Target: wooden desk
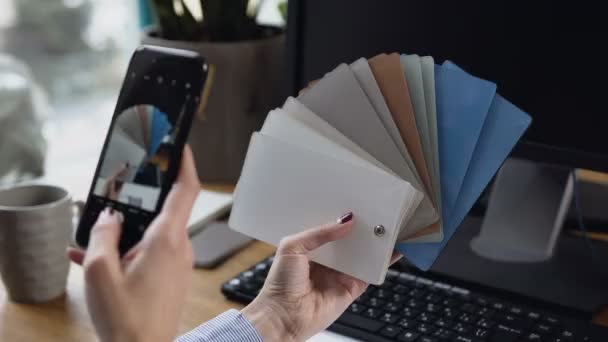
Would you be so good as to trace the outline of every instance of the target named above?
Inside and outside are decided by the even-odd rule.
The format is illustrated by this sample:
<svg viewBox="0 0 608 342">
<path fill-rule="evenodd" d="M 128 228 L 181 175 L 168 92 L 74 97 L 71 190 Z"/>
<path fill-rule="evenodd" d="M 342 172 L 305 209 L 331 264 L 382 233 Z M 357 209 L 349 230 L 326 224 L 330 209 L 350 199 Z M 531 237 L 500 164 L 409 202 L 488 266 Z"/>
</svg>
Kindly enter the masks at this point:
<svg viewBox="0 0 608 342">
<path fill-rule="evenodd" d="M 4 287 L 0 281 L 0 341 L 6 342 L 59 341 L 95 341 L 96 337 L 87 312 L 84 294 L 82 268 L 73 264 L 70 270 L 67 291 L 64 297 L 42 305 L 34 305 L 18 304 L 8 301 Z M 274 251 L 273 247 L 260 242 L 254 242 L 214 270 L 195 270 L 191 289 L 180 328 L 180 332 L 186 332 L 230 308 L 241 309 L 242 305 L 226 300 L 220 291 L 221 284 L 257 261 L 269 255 Z"/>
<path fill-rule="evenodd" d="M 11 303 L 7 300 L 4 288 L 0 281 L 0 341 L 22 342 L 41 341 L 94 341 L 95 337 L 93 328 L 88 316 L 84 295 L 82 269 L 74 264 L 70 271 L 67 292 L 64 297 L 43 305 L 28 305 Z M 254 242 L 214 270 L 196 270 L 180 328 L 180 332 L 186 332 L 229 308 L 243 308 L 239 304 L 226 300 L 220 292 L 221 284 L 232 277 L 273 252 L 275 248 L 260 242 Z M 594 322 L 608 326 L 608 307 L 596 315 Z M 586 173 L 583 178 L 600 178 L 608 183 L 608 178 L 605 174 L 600 177 L 595 173 Z M 225 186 L 207 187 L 222 191 L 229 191 L 231 187 Z"/>
<path fill-rule="evenodd" d="M 42 305 L 34 305 L 16 304 L 8 301 L 4 288 L 0 285 L 0 341 L 22 342 L 41 341 L 95 341 L 95 334 L 87 313 L 83 287 L 83 275 L 80 267 L 73 265 L 70 271 L 67 293 L 64 297 Z M 254 242 L 214 270 L 196 270 L 192 282 L 192 288 L 189 296 L 180 328 L 180 332 L 186 332 L 229 308 L 243 308 L 239 304 L 226 300 L 220 292 L 221 284 L 239 272 L 249 267 L 255 262 L 271 254 L 275 248 L 260 242 Z M 608 308 L 596 316 L 595 322 L 608 326 Z"/>
</svg>

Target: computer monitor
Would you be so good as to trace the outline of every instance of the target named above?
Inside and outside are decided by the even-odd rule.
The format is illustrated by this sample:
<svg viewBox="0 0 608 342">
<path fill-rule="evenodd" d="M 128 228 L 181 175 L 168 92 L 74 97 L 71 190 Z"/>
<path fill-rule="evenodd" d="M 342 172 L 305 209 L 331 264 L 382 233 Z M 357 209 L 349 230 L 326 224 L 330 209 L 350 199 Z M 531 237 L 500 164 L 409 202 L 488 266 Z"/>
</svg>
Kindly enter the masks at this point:
<svg viewBox="0 0 608 342">
<path fill-rule="evenodd" d="M 478 77 L 494 81 L 498 86 L 498 92 L 531 115 L 534 121 L 516 150 L 515 155 L 540 161 L 590 169 L 608 171 L 608 141 L 606 137 L 606 125 L 602 123 L 606 114 L 606 83 L 608 76 L 605 21 L 599 9 L 592 1 L 571 2 L 502 0 L 498 1 L 426 1 L 404 0 L 372 1 L 359 0 L 329 1 L 300 1 L 290 1 L 288 26 L 289 84 L 291 94 L 295 94 L 310 81 L 321 77 L 340 63 L 352 61 L 360 57 L 370 57 L 383 52 L 397 52 L 433 56 L 439 63 L 449 59 Z"/>
<path fill-rule="evenodd" d="M 520 208 L 530 226 L 517 222 L 502 222 L 502 233 L 510 234 L 512 229 L 522 242 L 530 242 L 542 252 L 537 256 L 528 255 L 514 264 L 480 258 L 470 251 L 469 243 L 479 232 L 480 221 L 471 230 L 461 227 L 436 264 L 435 271 L 518 292 L 566 305 L 585 302 L 588 309 L 599 297 L 577 298 L 560 302 L 563 292 L 540 289 L 551 281 L 559 281 L 561 288 L 585 286 L 588 294 L 597 293 L 601 290 L 594 271 L 588 270 L 591 265 L 585 244 L 580 238 L 569 251 L 578 257 L 568 258 L 559 255 L 541 263 L 553 254 L 564 213 L 568 209 L 572 192 L 571 167 L 608 171 L 608 149 L 605 96 L 608 77 L 605 20 L 595 2 L 517 1 L 508 0 L 438 1 L 390 0 L 382 1 L 347 0 L 339 1 L 289 0 L 287 40 L 288 88 L 292 95 L 339 64 L 385 52 L 395 52 L 433 56 L 438 64 L 448 59 L 476 76 L 495 82 L 499 93 L 532 116 L 532 124 L 511 155 L 524 161 L 517 161 L 500 171 L 505 179 L 526 178 L 538 186 L 537 196 L 530 196 L 530 202 Z M 489 208 L 504 218 L 504 209 L 512 210 L 506 203 L 526 193 L 499 195 L 504 189 L 494 189 Z M 498 226 L 493 219 L 487 218 L 483 225 L 487 232 Z M 535 289 L 521 283 L 521 279 L 537 284 Z M 585 272 L 585 279 L 572 273 Z M 509 175 L 511 168 L 519 174 Z M 536 179 L 552 180 L 544 183 Z M 470 225 L 470 218 L 462 226 Z"/>
</svg>

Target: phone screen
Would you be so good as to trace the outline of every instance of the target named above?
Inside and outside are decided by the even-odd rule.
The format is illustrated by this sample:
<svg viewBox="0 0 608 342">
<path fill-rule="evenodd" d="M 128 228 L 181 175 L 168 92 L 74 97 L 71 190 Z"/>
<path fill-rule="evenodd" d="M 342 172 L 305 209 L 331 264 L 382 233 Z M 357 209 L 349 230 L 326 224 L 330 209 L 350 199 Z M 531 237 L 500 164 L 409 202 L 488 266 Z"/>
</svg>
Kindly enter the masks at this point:
<svg viewBox="0 0 608 342">
<path fill-rule="evenodd" d="M 120 249 L 126 250 L 139 240 L 146 228 L 161 208 L 167 193 L 175 179 L 181 159 L 181 154 L 193 116 L 199 107 L 200 97 L 206 74 L 206 67 L 200 58 L 171 54 L 156 49 L 140 48 L 133 56 L 123 84 L 87 202 L 76 236 L 78 243 L 84 246 L 88 245 L 88 234 L 99 214 L 105 207 L 111 207 L 120 211 L 125 218 Z"/>
</svg>

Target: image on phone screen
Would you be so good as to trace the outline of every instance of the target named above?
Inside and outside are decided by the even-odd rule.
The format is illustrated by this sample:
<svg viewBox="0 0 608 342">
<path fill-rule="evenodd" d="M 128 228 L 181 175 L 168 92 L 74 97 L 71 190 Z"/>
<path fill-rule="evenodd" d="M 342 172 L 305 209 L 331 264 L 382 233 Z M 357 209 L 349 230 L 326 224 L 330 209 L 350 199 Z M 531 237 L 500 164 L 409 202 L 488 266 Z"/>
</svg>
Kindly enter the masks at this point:
<svg viewBox="0 0 608 342">
<path fill-rule="evenodd" d="M 117 118 L 111 132 L 105 155 L 103 157 L 93 193 L 98 196 L 149 211 L 154 211 L 156 206 L 168 167 L 170 157 L 175 145 L 176 135 L 175 122 L 181 122 L 180 117 L 184 114 L 183 110 L 172 117 L 155 106 L 147 104 L 139 104 L 123 110 Z"/>
</svg>

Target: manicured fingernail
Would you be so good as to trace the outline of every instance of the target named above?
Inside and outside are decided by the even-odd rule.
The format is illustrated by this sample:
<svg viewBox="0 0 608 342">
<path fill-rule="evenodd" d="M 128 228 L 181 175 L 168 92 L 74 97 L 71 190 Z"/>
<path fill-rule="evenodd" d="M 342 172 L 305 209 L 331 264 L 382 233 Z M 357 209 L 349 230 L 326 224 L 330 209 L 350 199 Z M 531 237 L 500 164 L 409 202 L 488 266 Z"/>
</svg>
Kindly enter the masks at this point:
<svg viewBox="0 0 608 342">
<path fill-rule="evenodd" d="M 100 222 L 108 220 L 111 215 L 110 210 L 111 209 L 110 207 L 106 207 L 103 211 L 102 210 L 98 216 L 97 221 Z"/>
<path fill-rule="evenodd" d="M 124 221 L 124 215 L 122 214 L 123 213 L 118 211 L 117 214 L 119 223 L 121 223 L 121 225 Z"/>
<path fill-rule="evenodd" d="M 343 224 L 348 222 L 352 220 L 353 216 L 353 214 L 354 213 L 350 212 L 346 214 L 345 214 L 342 216 L 337 220 L 338 224 Z"/>
</svg>

